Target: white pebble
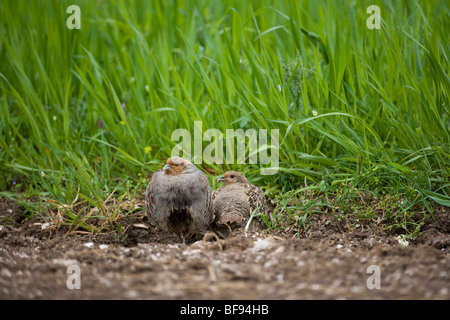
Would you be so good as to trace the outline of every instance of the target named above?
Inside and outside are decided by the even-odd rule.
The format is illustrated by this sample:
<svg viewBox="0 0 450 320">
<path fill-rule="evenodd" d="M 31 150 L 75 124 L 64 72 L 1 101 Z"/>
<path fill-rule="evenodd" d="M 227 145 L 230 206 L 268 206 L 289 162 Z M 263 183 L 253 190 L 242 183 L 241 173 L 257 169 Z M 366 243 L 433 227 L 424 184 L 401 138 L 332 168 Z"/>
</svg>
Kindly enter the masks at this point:
<svg viewBox="0 0 450 320">
<path fill-rule="evenodd" d="M 92 242 L 88 242 L 83 245 L 88 248 L 93 248 L 94 247 L 94 243 Z"/>
</svg>

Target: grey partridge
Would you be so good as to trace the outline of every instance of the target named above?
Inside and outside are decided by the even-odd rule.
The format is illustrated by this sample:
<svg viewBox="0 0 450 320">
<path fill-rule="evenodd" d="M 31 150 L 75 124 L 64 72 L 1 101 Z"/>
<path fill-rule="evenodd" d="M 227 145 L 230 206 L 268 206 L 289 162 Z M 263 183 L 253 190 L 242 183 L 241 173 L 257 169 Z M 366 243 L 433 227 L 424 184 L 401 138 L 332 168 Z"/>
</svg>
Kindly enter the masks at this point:
<svg viewBox="0 0 450 320">
<path fill-rule="evenodd" d="M 235 171 L 227 171 L 218 181 L 224 182 L 224 186 L 219 188 L 214 191 L 212 196 L 213 206 L 213 210 L 215 217 L 214 225 L 218 229 L 222 229 L 226 227 L 230 230 L 244 225 L 248 220 L 253 212 L 257 209 L 256 213 L 266 214 L 267 208 L 264 193 L 261 188 L 250 183 L 242 173 Z"/>
<path fill-rule="evenodd" d="M 158 228 L 164 231 L 173 232 L 179 236 L 180 242 L 185 244 L 185 237 L 199 231 L 208 228 L 214 220 L 214 216 L 212 211 L 211 190 L 208 180 L 204 173 L 188 160 L 178 157 L 170 157 L 163 168 L 153 173 L 150 179 L 146 192 L 145 202 L 149 220 Z"/>
</svg>

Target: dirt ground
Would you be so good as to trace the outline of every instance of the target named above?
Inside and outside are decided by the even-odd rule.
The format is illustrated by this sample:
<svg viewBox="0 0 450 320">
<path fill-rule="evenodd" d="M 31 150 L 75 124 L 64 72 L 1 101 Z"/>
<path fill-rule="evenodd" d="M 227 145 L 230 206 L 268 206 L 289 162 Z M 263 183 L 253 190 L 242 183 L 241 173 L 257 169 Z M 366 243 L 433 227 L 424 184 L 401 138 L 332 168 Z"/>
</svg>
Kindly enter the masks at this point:
<svg viewBox="0 0 450 320">
<path fill-rule="evenodd" d="M 342 222 L 329 215 L 316 214 L 311 217 L 308 229 L 298 233 L 295 227 L 280 231 L 252 231 L 247 234 L 242 230 L 236 230 L 226 240 L 199 236 L 186 245 L 177 243 L 176 238 L 156 230 L 138 218 L 123 219 L 124 234 L 119 238 L 116 233 L 95 234 L 67 232 L 66 226 L 54 230 L 37 218 L 22 219 L 24 208 L 5 198 L 0 198 L 0 299 L 450 299 L 450 208 L 441 207 L 415 240 L 407 239 L 408 245 L 402 245 L 397 234 L 390 234 L 375 226 L 366 226 L 350 229 Z"/>
</svg>

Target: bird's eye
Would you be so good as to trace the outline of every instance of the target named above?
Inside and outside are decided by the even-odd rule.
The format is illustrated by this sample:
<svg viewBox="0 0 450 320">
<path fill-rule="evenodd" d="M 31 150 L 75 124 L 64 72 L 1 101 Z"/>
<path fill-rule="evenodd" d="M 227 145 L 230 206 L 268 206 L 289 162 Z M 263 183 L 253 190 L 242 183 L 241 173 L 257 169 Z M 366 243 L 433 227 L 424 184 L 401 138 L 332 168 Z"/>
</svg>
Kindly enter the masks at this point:
<svg viewBox="0 0 450 320">
<path fill-rule="evenodd" d="M 232 175 L 229 177 L 233 178 L 236 176 Z"/>
</svg>

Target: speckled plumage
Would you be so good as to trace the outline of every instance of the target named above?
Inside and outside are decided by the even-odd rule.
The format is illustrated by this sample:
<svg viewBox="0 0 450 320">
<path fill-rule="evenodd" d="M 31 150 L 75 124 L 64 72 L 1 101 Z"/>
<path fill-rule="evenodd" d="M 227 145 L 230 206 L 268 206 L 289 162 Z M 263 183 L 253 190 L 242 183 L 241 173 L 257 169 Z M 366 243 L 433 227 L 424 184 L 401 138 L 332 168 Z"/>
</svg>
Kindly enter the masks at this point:
<svg viewBox="0 0 450 320">
<path fill-rule="evenodd" d="M 212 195 L 213 209 L 215 217 L 214 225 L 218 228 L 225 226 L 232 228 L 244 226 L 256 208 L 258 213 L 266 214 L 267 211 L 267 207 L 264 193 L 261 188 L 250 183 L 242 173 L 234 171 L 227 171 L 219 181 L 223 181 L 225 185 L 215 190 Z"/>
<path fill-rule="evenodd" d="M 172 157 L 167 160 L 167 164 L 161 169 L 153 173 L 150 179 L 146 192 L 146 197 L 145 202 L 149 220 L 157 227 L 162 230 L 176 233 L 184 244 L 186 235 L 189 235 L 197 231 L 208 228 L 215 218 L 212 211 L 211 190 L 207 176 L 189 161 L 179 157 Z"/>
</svg>

